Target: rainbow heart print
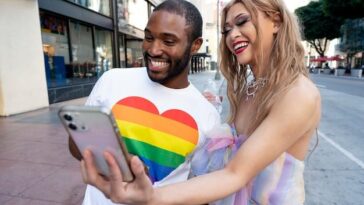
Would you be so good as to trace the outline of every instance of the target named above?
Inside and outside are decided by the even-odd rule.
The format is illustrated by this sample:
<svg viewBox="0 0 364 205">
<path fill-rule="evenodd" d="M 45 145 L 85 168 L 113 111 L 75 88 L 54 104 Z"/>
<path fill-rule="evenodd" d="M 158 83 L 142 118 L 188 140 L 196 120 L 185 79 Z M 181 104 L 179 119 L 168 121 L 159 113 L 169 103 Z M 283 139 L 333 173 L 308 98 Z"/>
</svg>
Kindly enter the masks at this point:
<svg viewBox="0 0 364 205">
<path fill-rule="evenodd" d="M 168 175 L 180 165 L 185 162 L 186 158 L 195 148 L 198 142 L 198 128 L 194 119 L 186 112 L 176 109 L 171 109 L 160 114 L 158 108 L 151 102 L 145 98 L 132 96 L 121 100 L 113 106 L 112 111 L 123 139 L 127 147 L 129 153 L 136 155 L 141 159 L 148 168 L 150 177 L 153 183 L 161 180 Z"/>
</svg>

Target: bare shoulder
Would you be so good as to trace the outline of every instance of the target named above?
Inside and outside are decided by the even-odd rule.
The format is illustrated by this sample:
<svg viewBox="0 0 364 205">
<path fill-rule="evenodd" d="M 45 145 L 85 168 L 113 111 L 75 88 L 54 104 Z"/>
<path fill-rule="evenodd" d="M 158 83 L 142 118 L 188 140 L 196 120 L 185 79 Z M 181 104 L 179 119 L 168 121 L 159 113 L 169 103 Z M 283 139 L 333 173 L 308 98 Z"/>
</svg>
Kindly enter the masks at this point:
<svg viewBox="0 0 364 205">
<path fill-rule="evenodd" d="M 290 104 L 294 104 L 295 106 L 304 105 L 318 106 L 320 104 L 321 100 L 320 93 L 318 89 L 314 83 L 308 78 L 305 76 L 301 75 L 287 91 L 283 94 L 282 98 L 282 102 Z"/>
<path fill-rule="evenodd" d="M 320 93 L 318 89 L 312 81 L 305 76 L 301 75 L 286 91 L 279 96 L 277 101 L 274 104 L 271 111 L 274 116 L 279 116 L 284 114 L 288 117 L 293 121 L 306 121 L 312 127 L 316 126 L 319 121 L 321 114 L 321 100 Z"/>
<path fill-rule="evenodd" d="M 296 136 L 292 138 L 297 140 L 317 127 L 319 123 L 321 116 L 321 101 L 320 92 L 312 81 L 306 77 L 302 75 L 284 92 L 277 96 L 277 100 L 273 104 L 267 117 L 267 123 L 269 120 L 270 128 L 278 129 L 277 136 L 287 136 L 290 140 L 292 136 Z"/>
</svg>

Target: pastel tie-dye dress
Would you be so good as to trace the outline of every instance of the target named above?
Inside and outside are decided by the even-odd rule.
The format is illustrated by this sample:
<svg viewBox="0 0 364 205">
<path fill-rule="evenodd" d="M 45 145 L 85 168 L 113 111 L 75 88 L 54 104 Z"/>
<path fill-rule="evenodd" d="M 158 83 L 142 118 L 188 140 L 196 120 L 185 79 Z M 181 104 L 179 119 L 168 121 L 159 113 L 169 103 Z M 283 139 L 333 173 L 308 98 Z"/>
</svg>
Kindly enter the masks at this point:
<svg viewBox="0 0 364 205">
<path fill-rule="evenodd" d="M 241 190 L 236 193 L 218 201 L 211 203 L 213 205 L 303 205 L 305 197 L 303 174 L 304 168 L 304 163 L 285 152 L 263 170 Z M 226 136 L 210 139 L 206 141 L 202 149 L 200 149 L 196 152 L 192 161 L 192 175 L 200 175 L 223 168 L 226 163 L 231 159 L 241 145 L 246 139 L 246 137 L 241 135 L 236 135 L 235 129 L 231 127 L 233 135 L 227 140 Z"/>
</svg>

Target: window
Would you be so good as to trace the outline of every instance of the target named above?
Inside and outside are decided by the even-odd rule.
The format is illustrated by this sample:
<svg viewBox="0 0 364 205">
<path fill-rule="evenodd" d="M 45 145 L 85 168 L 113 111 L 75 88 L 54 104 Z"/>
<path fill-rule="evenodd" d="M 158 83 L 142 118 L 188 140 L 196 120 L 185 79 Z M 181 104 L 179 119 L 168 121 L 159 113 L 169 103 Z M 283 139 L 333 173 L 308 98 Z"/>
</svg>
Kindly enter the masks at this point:
<svg viewBox="0 0 364 205">
<path fill-rule="evenodd" d="M 81 79 L 97 76 L 96 69 L 96 64 L 94 60 L 94 53 L 92 37 L 92 27 L 81 24 L 78 22 L 70 22 L 70 33 L 71 39 L 72 57 L 73 61 L 69 67 L 71 73 L 72 73 L 71 77 Z"/>
<path fill-rule="evenodd" d="M 128 10 L 128 4 L 127 0 L 117 0 L 117 7 L 118 15 L 119 27 L 124 27 L 128 22 L 129 11 Z"/>
<path fill-rule="evenodd" d="M 110 0 L 67 0 L 69 1 L 77 4 L 87 8 L 94 11 L 98 12 L 107 16 L 110 16 L 110 11 L 111 9 L 110 4 Z"/>
<path fill-rule="evenodd" d="M 41 11 L 40 13 L 41 31 L 43 51 L 44 55 L 44 60 L 46 73 L 46 77 L 48 84 L 48 88 L 56 85 L 65 83 L 67 75 L 66 65 L 69 64 L 70 61 L 67 31 L 68 30 L 66 21 L 62 18 L 45 13 Z"/>
<path fill-rule="evenodd" d="M 119 37 L 119 45 L 120 61 L 120 66 L 121 68 L 125 68 L 126 66 L 126 59 L 125 46 L 125 42 L 124 38 L 125 39 L 124 35 L 120 34 Z"/>
<path fill-rule="evenodd" d="M 142 45 L 142 41 L 140 40 L 127 40 L 127 47 L 126 51 L 127 63 L 127 67 L 139 67 L 143 66 L 143 60 Z"/>
<path fill-rule="evenodd" d="M 96 72 L 97 76 L 101 76 L 103 72 L 104 72 L 112 68 L 113 55 L 112 54 L 112 34 L 111 32 L 106 30 L 96 29 L 95 32 L 95 43 L 96 63 Z"/>
<path fill-rule="evenodd" d="M 144 0 L 128 0 L 129 19 L 128 23 L 142 30 L 144 30 L 148 21 L 148 5 L 146 1 Z"/>
</svg>

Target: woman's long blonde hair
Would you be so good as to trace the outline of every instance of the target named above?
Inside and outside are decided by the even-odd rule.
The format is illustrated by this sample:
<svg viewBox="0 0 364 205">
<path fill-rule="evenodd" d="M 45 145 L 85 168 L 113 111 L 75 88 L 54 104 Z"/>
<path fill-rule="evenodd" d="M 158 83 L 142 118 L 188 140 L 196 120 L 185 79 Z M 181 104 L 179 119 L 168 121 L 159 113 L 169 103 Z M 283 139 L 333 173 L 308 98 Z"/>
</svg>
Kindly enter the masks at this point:
<svg viewBox="0 0 364 205">
<path fill-rule="evenodd" d="M 307 70 L 304 65 L 304 50 L 302 45 L 299 27 L 295 16 L 289 12 L 284 4 L 281 0 L 233 0 L 225 6 L 222 12 L 221 24 L 222 30 L 226 20 L 227 13 L 232 6 L 237 3 L 243 4 L 251 15 L 251 20 L 257 31 L 257 38 L 253 46 L 256 52 L 255 58 L 258 68 L 262 68 L 265 57 L 269 57 L 268 64 L 264 71 L 264 76 L 267 80 L 265 86 L 258 92 L 253 100 L 257 105 L 255 117 L 248 126 L 247 133 L 241 133 L 249 136 L 258 126 L 268 114 L 271 107 L 276 100 L 278 95 L 283 92 L 302 74 L 308 76 Z M 240 100 L 245 96 L 245 91 L 247 83 L 247 73 L 248 65 L 239 65 L 235 56 L 227 47 L 224 34 L 220 42 L 220 69 L 227 81 L 227 93 L 230 104 L 229 124 L 235 121 Z M 281 22 L 279 30 L 274 39 L 270 56 L 264 56 L 264 52 L 260 43 L 261 33 L 258 23 L 258 10 L 272 19 L 275 14 L 279 15 Z"/>
</svg>

